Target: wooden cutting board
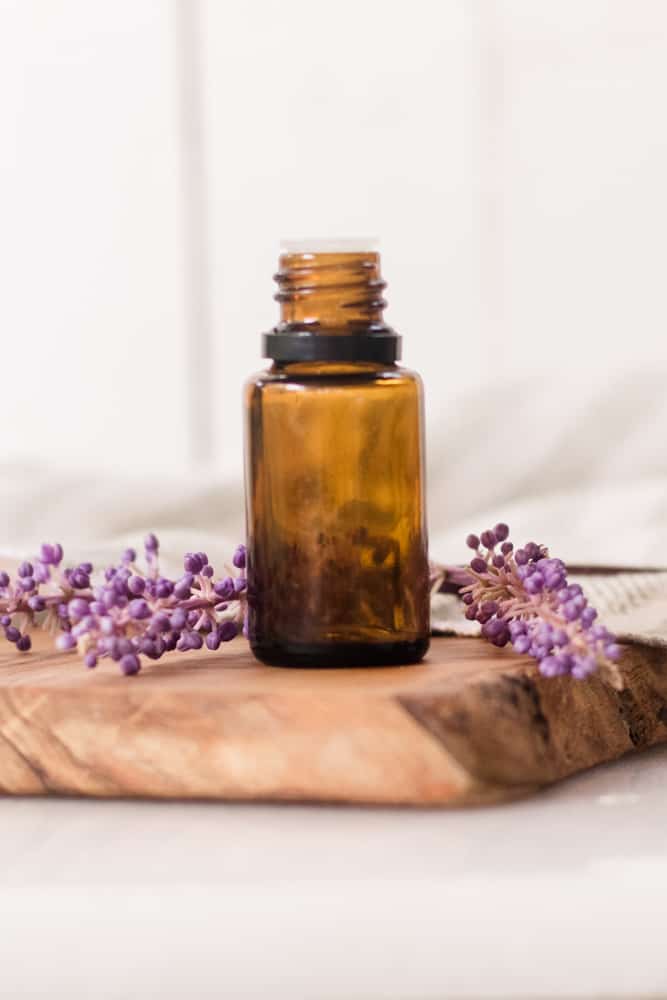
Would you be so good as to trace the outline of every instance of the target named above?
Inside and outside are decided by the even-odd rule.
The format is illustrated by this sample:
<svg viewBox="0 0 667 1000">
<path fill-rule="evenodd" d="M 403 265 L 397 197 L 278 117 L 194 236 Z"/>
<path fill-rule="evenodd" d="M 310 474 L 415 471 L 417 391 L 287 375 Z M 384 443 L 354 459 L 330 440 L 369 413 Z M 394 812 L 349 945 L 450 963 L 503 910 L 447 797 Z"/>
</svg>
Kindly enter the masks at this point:
<svg viewBox="0 0 667 1000">
<path fill-rule="evenodd" d="M 46 638 L 29 655 L 19 655 L 7 644 L 0 654 L 0 790 L 7 794 L 41 794 L 435 805 L 463 805 L 514 798 L 595 764 L 667 739 L 667 654 L 662 650 L 628 646 L 623 661 L 626 690 L 616 693 L 596 680 L 542 679 L 529 660 L 472 638 L 437 638 L 425 663 L 411 667 L 344 670 L 293 670 L 258 665 L 241 639 L 229 644 L 220 652 L 176 655 L 145 667 L 137 678 L 124 678 L 111 663 L 88 672 L 76 657 L 55 652 Z"/>
</svg>

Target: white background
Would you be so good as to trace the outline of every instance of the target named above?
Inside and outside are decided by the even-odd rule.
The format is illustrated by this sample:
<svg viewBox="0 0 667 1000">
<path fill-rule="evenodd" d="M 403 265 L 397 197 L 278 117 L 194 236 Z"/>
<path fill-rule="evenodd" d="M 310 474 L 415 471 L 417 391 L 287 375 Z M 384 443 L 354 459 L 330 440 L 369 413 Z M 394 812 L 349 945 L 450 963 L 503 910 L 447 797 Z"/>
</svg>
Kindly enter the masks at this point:
<svg viewBox="0 0 667 1000">
<path fill-rule="evenodd" d="M 656 408 L 664 407 L 667 303 L 665 294 L 667 5 L 657 0 L 437 0 L 244 1 L 208 0 L 0 0 L 0 404 L 4 416 L 0 458 L 5 490 L 1 538 L 37 536 L 42 527 L 67 538 L 75 531 L 65 517 L 18 522 L 34 474 L 43 492 L 56 471 L 64 491 L 70 474 L 163 484 L 240 482 L 242 463 L 240 396 L 242 379 L 261 366 L 260 335 L 276 318 L 272 278 L 281 236 L 378 236 L 391 305 L 386 318 L 404 335 L 404 362 L 422 372 L 426 381 L 432 530 L 446 549 L 445 528 L 483 511 L 498 519 L 542 483 L 551 491 L 582 485 L 593 492 L 644 476 L 659 484 L 648 506 L 664 508 L 667 467 Z M 566 546 L 563 508 L 522 518 L 521 526 L 543 525 Z M 651 561 L 651 539 L 634 538 L 625 561 Z M 582 555 L 592 531 L 587 517 L 569 547 Z M 109 525 L 92 521 L 88 502 L 79 519 L 100 535 Z M 643 413 L 645 426 L 624 441 Z M 129 517 L 127 531 L 145 527 Z"/>
</svg>

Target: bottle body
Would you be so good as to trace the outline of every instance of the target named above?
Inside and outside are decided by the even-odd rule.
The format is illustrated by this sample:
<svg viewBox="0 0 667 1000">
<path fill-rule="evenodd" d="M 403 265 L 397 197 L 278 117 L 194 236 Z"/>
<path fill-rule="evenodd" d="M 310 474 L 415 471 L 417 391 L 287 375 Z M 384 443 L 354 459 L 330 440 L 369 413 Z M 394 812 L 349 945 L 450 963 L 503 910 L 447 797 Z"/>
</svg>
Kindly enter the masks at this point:
<svg viewBox="0 0 667 1000">
<path fill-rule="evenodd" d="M 246 389 L 246 483 L 250 644 L 259 659 L 273 664 L 315 666 L 390 664 L 416 662 L 425 654 L 429 640 L 429 580 L 424 502 L 423 413 L 421 380 L 416 375 L 389 362 L 319 361 L 275 363 L 271 370 L 251 380 Z"/>
</svg>

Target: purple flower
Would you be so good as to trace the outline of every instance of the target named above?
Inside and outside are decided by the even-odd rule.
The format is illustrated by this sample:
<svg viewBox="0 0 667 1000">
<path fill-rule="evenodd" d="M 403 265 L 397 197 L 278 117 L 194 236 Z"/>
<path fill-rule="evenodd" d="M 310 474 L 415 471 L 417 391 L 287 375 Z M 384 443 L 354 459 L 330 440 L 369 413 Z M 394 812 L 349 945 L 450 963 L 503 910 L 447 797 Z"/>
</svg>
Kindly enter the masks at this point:
<svg viewBox="0 0 667 1000">
<path fill-rule="evenodd" d="M 144 544 L 145 550 L 147 554 L 156 555 L 159 549 L 159 543 L 157 537 L 153 533 L 149 533 L 144 540 Z"/>
<path fill-rule="evenodd" d="M 510 642 L 517 653 L 534 656 L 542 674 L 549 677 L 568 675 L 578 679 L 585 679 L 598 670 L 617 688 L 623 684 L 616 663 L 621 654 L 613 635 L 597 623 L 597 611 L 589 605 L 580 585 L 568 583 L 566 567 L 562 561 L 550 557 L 546 548 L 531 541 L 514 552 L 512 543 L 507 541 L 509 530 L 506 524 L 498 524 L 491 530 L 468 536 L 465 543 L 477 553 L 470 561 L 470 582 L 461 589 L 461 596 L 466 606 L 465 618 L 480 622 L 482 635 L 495 645 L 503 646 Z M 503 542 L 500 557 L 494 550 L 499 541 Z"/>
<path fill-rule="evenodd" d="M 142 599 L 135 599 L 130 602 L 128 606 L 128 612 L 133 619 L 142 620 L 151 617 L 151 610 L 146 600 Z"/>
<path fill-rule="evenodd" d="M 146 569 L 137 566 L 135 549 L 125 549 L 116 565 L 110 567 L 92 584 L 93 564 L 86 561 L 52 576 L 52 569 L 62 562 L 63 553 L 61 545 L 44 543 L 36 560 L 22 562 L 13 581 L 8 573 L 0 571 L 0 625 L 7 640 L 24 653 L 31 648 L 30 627 L 37 625 L 62 630 L 56 641 L 57 648 L 66 651 L 80 647 L 86 667 L 93 669 L 104 656 L 118 662 L 123 673 L 131 675 L 141 670 L 141 656 L 156 660 L 175 648 L 184 651 L 201 649 L 205 642 L 208 649 L 214 650 L 237 635 L 245 619 L 247 582 L 242 574 L 218 580 L 205 552 L 189 552 L 184 558 L 185 574 L 176 581 L 160 574 L 158 563 L 159 542 L 153 534 L 145 539 Z M 239 546 L 234 553 L 233 562 L 239 571 L 245 566 L 245 547 Z M 27 623 L 22 633 L 13 621 L 14 613 L 22 626 Z M 40 591 L 42 584 L 49 584 L 48 589 Z"/>
<path fill-rule="evenodd" d="M 135 653 L 127 653 L 121 657 L 120 664 L 122 672 L 128 676 L 137 674 L 140 669 L 140 663 L 139 659 Z"/>
</svg>

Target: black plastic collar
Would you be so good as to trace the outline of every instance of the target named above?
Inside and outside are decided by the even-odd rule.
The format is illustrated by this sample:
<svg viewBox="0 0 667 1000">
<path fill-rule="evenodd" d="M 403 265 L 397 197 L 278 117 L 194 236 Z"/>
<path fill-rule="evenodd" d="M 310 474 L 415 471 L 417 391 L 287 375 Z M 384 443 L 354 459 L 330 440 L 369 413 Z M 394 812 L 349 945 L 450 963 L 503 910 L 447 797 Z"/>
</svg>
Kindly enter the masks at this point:
<svg viewBox="0 0 667 1000">
<path fill-rule="evenodd" d="M 393 363 L 401 358 L 401 339 L 390 327 L 382 327 L 378 329 L 348 334 L 332 334 L 300 329 L 283 329 L 277 328 L 262 336 L 263 356 L 274 360 L 287 362 L 312 361 L 370 361 L 384 363 Z"/>
</svg>

